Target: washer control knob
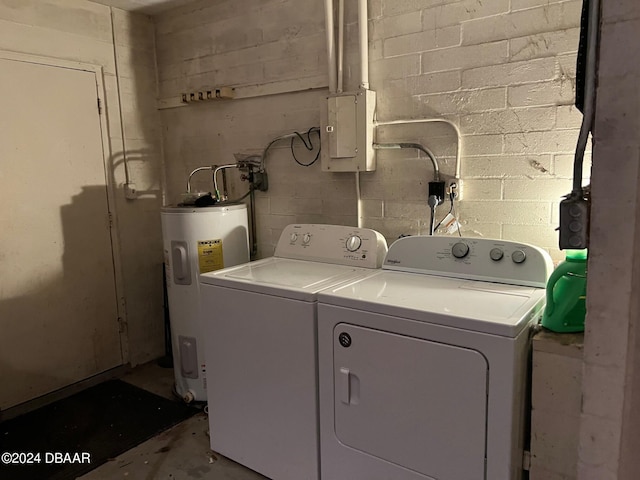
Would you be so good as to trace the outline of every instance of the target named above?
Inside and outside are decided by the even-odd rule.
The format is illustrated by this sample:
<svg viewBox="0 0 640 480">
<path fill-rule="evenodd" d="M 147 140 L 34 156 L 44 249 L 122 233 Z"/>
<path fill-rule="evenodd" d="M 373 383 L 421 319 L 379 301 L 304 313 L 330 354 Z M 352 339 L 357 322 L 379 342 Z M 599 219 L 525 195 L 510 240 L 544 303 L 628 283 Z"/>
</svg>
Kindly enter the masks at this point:
<svg viewBox="0 0 640 480">
<path fill-rule="evenodd" d="M 490 252 L 490 258 L 494 261 L 499 261 L 504 257 L 504 253 L 502 249 L 498 248 L 493 248 Z"/>
<path fill-rule="evenodd" d="M 291 243 L 295 243 L 296 242 L 298 238 L 298 234 L 296 233 L 291 233 L 290 237 L 290 241 Z"/>
<path fill-rule="evenodd" d="M 459 259 L 463 258 L 467 256 L 469 252 L 469 246 L 466 244 L 462 242 L 458 242 L 453 245 L 452 249 L 452 253 L 455 258 L 459 258 Z"/>
<path fill-rule="evenodd" d="M 526 259 L 526 255 L 524 251 L 522 250 L 515 250 L 511 255 L 512 261 L 517 264 L 522 264 Z"/>
<path fill-rule="evenodd" d="M 351 235 L 346 241 L 346 249 L 350 252 L 355 252 L 361 247 L 362 241 L 360 237 L 356 235 Z"/>
<path fill-rule="evenodd" d="M 310 243 L 311 239 L 311 235 L 307 233 L 303 235 L 302 243 L 303 245 L 307 245 Z"/>
</svg>

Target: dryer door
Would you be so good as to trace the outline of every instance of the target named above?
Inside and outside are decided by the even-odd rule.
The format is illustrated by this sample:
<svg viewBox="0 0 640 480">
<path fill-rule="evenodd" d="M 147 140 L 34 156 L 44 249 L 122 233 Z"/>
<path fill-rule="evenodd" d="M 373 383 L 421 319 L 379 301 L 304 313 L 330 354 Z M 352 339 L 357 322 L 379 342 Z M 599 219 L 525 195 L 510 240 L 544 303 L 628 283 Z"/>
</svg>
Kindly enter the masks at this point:
<svg viewBox="0 0 640 480">
<path fill-rule="evenodd" d="M 335 433 L 340 442 L 352 448 L 439 480 L 485 480 L 486 423 L 488 366 L 485 357 L 473 350 L 346 324 L 337 324 L 334 330 L 334 381 Z"/>
</svg>

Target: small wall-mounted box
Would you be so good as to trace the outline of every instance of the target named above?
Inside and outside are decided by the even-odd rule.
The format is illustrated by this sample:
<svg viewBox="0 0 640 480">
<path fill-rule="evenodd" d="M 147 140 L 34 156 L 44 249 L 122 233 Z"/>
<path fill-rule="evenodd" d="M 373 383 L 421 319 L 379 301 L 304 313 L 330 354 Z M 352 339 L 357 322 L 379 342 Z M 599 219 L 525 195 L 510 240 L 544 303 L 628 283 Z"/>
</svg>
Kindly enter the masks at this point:
<svg viewBox="0 0 640 480">
<path fill-rule="evenodd" d="M 321 106 L 321 141 L 322 145 L 321 166 L 323 171 L 341 172 L 374 171 L 376 167 L 375 152 L 373 148 L 374 118 L 376 102 L 376 93 L 371 90 L 361 89 L 356 92 L 327 95 L 323 100 Z"/>
</svg>

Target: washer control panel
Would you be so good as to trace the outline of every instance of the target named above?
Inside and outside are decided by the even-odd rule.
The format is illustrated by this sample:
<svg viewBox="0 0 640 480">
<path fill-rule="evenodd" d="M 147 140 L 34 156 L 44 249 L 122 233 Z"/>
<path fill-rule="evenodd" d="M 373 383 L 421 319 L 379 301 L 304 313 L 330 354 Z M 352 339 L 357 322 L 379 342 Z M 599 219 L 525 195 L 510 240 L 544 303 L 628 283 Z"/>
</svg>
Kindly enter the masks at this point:
<svg viewBox="0 0 640 480">
<path fill-rule="evenodd" d="M 340 225 L 330 225 L 308 224 L 291 224 L 285 227 L 276 246 L 274 256 L 278 257 L 371 268 L 380 268 L 387 252 L 387 242 L 381 234 L 368 228 L 359 228 Z"/>
<path fill-rule="evenodd" d="M 401 238 L 391 245 L 383 266 L 384 269 L 480 280 L 528 286 L 544 287 L 553 269 L 553 263 L 547 252 L 533 245 L 511 241 L 480 238 L 456 238 L 440 236 L 414 236 Z"/>
<path fill-rule="evenodd" d="M 387 252 L 387 242 L 379 232 L 370 229 L 336 225 L 306 224 L 291 224 L 284 228 L 277 245 L 274 256 L 278 257 L 373 268 L 380 268 Z"/>
</svg>

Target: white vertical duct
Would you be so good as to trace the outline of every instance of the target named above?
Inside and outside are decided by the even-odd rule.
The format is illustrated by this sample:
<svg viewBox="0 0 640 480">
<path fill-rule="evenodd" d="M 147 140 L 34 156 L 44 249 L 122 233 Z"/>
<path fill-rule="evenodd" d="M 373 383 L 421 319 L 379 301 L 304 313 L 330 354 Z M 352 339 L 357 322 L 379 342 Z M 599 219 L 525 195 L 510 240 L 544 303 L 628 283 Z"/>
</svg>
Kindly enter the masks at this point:
<svg viewBox="0 0 640 480">
<path fill-rule="evenodd" d="M 325 8 L 325 24 L 327 47 L 328 74 L 329 76 L 329 93 L 335 93 L 337 89 L 336 82 L 337 84 L 336 57 L 334 35 L 334 23 L 333 0 L 324 0 Z"/>
<path fill-rule="evenodd" d="M 361 77 L 360 88 L 369 89 L 369 76 L 368 53 L 368 19 L 367 0 L 358 0 L 358 11 L 359 33 L 359 43 L 361 67 Z"/>
</svg>

